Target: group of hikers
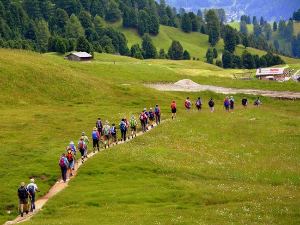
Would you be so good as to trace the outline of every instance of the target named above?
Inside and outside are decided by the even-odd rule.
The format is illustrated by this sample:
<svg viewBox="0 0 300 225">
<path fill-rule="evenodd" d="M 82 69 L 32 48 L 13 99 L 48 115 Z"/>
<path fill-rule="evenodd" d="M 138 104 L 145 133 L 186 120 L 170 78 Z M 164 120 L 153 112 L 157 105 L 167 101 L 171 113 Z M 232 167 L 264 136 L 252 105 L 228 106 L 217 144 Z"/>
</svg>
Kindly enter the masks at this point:
<svg viewBox="0 0 300 225">
<path fill-rule="evenodd" d="M 227 96 L 224 101 L 223 104 L 224 107 L 227 112 L 229 112 L 229 110 L 233 110 L 235 105 L 235 101 L 232 95 L 230 98 Z M 189 98 L 188 96 L 184 103 L 187 111 L 190 111 L 191 109 L 192 103 Z M 198 111 L 201 111 L 202 107 L 202 101 L 200 97 L 199 96 L 195 103 L 195 105 Z M 171 102 L 172 116 L 172 120 L 174 116 L 176 119 L 176 104 L 174 99 L 172 103 Z M 213 98 L 212 98 L 208 101 L 208 105 L 210 109 L 210 112 L 213 113 L 214 111 L 215 103 L 213 100 Z M 244 96 L 241 102 L 244 107 L 247 107 L 248 103 L 248 101 L 246 97 Z M 254 103 L 254 106 L 258 106 L 258 107 L 262 104 L 260 101 L 259 97 L 258 96 Z"/>
<path fill-rule="evenodd" d="M 136 117 L 133 115 L 131 119 L 127 121 L 127 118 L 122 118 L 117 129 L 115 122 L 110 127 L 108 119 L 103 123 L 100 117 L 97 120 L 91 134 L 91 138 L 93 145 L 93 154 L 97 150 L 99 153 L 101 144 L 106 148 L 118 144 L 119 140 L 117 134 L 119 129 L 121 133 L 121 137 L 120 141 L 125 141 L 128 139 L 133 138 L 137 136 L 137 131 L 138 123 Z M 67 179 L 67 174 L 69 174 L 69 178 L 73 176 L 74 165 L 75 165 L 77 149 L 81 152 L 81 160 L 82 164 L 88 156 L 88 149 L 89 139 L 85 133 L 86 132 L 82 132 L 82 135 L 76 147 L 73 141 L 71 141 L 65 152 L 64 152 L 59 160 L 59 165 L 61 169 L 62 179 L 65 183 Z M 139 118 L 141 125 L 141 129 L 144 134 L 149 128 L 154 126 L 154 120 L 157 125 L 161 123 L 161 111 L 157 103 L 154 111 L 151 107 L 148 112 L 146 107 L 139 116 Z"/>
<path fill-rule="evenodd" d="M 59 160 L 59 164 L 61 171 L 62 179 L 65 183 L 67 180 L 67 172 L 70 179 L 73 175 L 73 172 L 76 159 L 76 154 L 78 149 L 81 155 L 81 162 L 83 163 L 88 156 L 88 149 L 89 139 L 85 132 L 83 132 L 77 144 L 77 148 L 76 147 L 73 141 L 70 142 L 62 156 Z M 91 136 L 93 144 L 93 154 L 96 150 L 100 151 L 100 145 L 102 144 L 106 148 L 118 143 L 118 138 L 117 136 L 118 130 L 114 122 L 110 127 L 107 119 L 104 124 L 99 116 L 92 131 Z M 20 204 L 21 216 L 23 217 L 24 212 L 23 209 L 24 204 L 26 208 L 26 214 L 28 214 L 28 197 L 30 197 L 31 203 L 31 211 L 33 212 L 35 208 L 35 193 L 39 191 L 37 186 L 34 182 L 32 178 L 26 188 L 23 181 L 18 191 L 18 195 Z M 149 125 L 152 129 L 155 120 L 156 125 L 161 124 L 161 111 L 157 103 L 155 109 L 150 108 L 148 112 L 146 107 L 141 112 L 138 119 L 140 120 L 141 130 L 144 134 L 149 129 Z M 130 121 L 126 118 L 122 118 L 119 124 L 119 129 L 121 132 L 121 141 L 125 141 L 128 139 L 136 137 L 138 124 L 136 117 L 133 115 Z M 228 95 L 224 101 L 224 106 L 226 111 L 233 110 L 235 105 L 235 101 L 232 95 L 229 99 Z M 171 107 L 172 119 L 176 118 L 177 107 L 175 100 L 172 100 Z M 190 111 L 193 105 L 188 96 L 184 104 L 187 111 Z M 200 97 L 194 102 L 198 111 L 201 111 L 202 107 L 202 101 Z M 215 104 L 212 97 L 208 102 L 211 114 L 213 113 Z M 248 99 L 244 96 L 242 100 L 242 104 L 245 108 L 248 104 Z M 259 106 L 262 104 L 258 96 L 254 103 L 255 106 Z"/>
</svg>

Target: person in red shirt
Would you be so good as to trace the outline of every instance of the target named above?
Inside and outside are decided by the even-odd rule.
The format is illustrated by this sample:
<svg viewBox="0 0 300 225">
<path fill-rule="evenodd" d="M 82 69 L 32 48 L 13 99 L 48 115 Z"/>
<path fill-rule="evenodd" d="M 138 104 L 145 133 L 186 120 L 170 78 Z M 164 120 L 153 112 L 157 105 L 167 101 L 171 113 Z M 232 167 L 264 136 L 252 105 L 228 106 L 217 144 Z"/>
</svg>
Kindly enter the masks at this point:
<svg viewBox="0 0 300 225">
<path fill-rule="evenodd" d="M 172 115 L 172 120 L 175 115 L 175 119 L 176 117 L 176 112 L 177 108 L 176 110 L 176 104 L 174 99 L 171 105 Z"/>
</svg>

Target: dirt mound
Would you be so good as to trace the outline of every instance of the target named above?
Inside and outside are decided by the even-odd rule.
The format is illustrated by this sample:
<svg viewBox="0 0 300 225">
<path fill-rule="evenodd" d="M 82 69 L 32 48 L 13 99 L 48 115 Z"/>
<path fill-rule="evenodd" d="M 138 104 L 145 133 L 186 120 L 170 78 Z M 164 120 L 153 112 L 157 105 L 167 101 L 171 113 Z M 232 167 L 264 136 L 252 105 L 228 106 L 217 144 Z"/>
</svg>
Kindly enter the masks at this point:
<svg viewBox="0 0 300 225">
<path fill-rule="evenodd" d="M 198 86 L 200 85 L 196 83 L 189 79 L 185 79 L 181 80 L 177 81 L 179 82 L 174 83 L 174 85 L 183 86 Z"/>
</svg>

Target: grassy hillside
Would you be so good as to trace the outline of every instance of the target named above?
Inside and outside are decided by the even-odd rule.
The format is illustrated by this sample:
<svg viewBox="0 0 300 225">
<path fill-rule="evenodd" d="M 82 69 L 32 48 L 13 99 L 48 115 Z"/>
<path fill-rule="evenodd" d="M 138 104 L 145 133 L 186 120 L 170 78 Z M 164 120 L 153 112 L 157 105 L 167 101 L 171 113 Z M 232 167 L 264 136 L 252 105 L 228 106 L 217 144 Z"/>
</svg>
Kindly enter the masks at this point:
<svg viewBox="0 0 300 225">
<path fill-rule="evenodd" d="M 296 224 L 299 220 L 298 214 L 299 190 L 299 119 L 300 101 L 283 101 L 261 97 L 263 104 L 259 109 L 252 106 L 255 96 L 247 96 L 250 105 L 246 110 L 239 105 L 242 95 L 234 96 L 238 103 L 234 113 L 225 114 L 221 104 L 225 96 L 211 92 L 188 93 L 174 92 L 161 92 L 141 85 L 150 82 L 173 82 L 187 78 L 199 83 L 241 88 L 247 87 L 269 90 L 299 90 L 299 83 L 283 83 L 233 80 L 230 75 L 236 70 L 226 70 L 198 61 L 138 60 L 127 57 L 103 54 L 95 54 L 95 60 L 89 63 L 80 63 L 63 60 L 63 56 L 51 53 L 43 55 L 31 52 L 0 49 L 0 83 L 2 88 L 0 97 L 2 125 L 0 135 L 2 159 L 0 180 L 1 184 L 0 223 L 16 217 L 18 205 L 16 191 L 21 181 L 28 183 L 30 177 L 35 177 L 40 190 L 38 197 L 44 195 L 59 176 L 58 159 L 70 141 L 78 141 L 82 131 L 90 134 L 98 116 L 118 124 L 123 117 L 137 116 L 143 108 L 153 106 L 157 103 L 161 106 L 163 120 L 170 117 L 170 101 L 174 99 L 178 102 L 178 120 L 169 121 L 129 143 L 101 152 L 82 166 L 77 176 L 69 183 L 69 187 L 48 202 L 43 210 L 26 223 L 33 224 L 65 223 L 78 224 L 148 224 L 159 223 L 163 224 L 186 223 L 216 224 L 237 223 L 242 220 L 246 223 L 279 223 L 283 221 Z M 188 113 L 183 109 L 183 102 L 188 94 L 193 101 L 200 95 L 205 107 L 201 113 L 192 112 Z M 210 97 L 214 97 L 216 104 L 216 112 L 210 115 L 206 103 Z M 7 214 L 6 210 L 12 210 L 11 216 Z M 76 217 L 65 217 L 70 214 Z"/>
</svg>

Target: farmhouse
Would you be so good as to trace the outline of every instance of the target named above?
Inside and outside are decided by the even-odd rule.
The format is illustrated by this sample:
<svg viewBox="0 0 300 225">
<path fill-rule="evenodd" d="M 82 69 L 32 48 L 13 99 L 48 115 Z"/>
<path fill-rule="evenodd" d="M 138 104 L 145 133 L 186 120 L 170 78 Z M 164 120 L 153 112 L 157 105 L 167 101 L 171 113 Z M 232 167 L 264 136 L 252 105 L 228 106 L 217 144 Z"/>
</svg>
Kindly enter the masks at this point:
<svg viewBox="0 0 300 225">
<path fill-rule="evenodd" d="M 285 68 L 258 68 L 256 72 L 256 77 L 262 80 L 283 80 L 285 77 Z"/>
<path fill-rule="evenodd" d="M 86 62 L 91 60 L 92 59 L 92 55 L 89 54 L 85 52 L 76 52 L 72 53 L 64 57 L 64 59 L 67 59 L 71 61 Z"/>
</svg>

